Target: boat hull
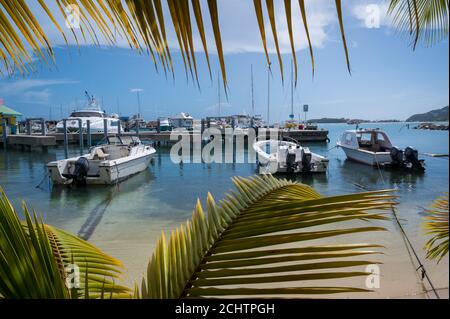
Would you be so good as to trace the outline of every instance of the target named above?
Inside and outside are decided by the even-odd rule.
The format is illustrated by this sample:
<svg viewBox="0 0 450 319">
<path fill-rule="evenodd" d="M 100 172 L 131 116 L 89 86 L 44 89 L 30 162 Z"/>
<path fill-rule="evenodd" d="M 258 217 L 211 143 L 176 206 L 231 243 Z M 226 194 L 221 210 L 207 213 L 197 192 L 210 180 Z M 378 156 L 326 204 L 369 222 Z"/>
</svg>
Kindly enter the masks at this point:
<svg viewBox="0 0 450 319">
<path fill-rule="evenodd" d="M 255 142 L 253 145 L 254 150 L 258 156 L 259 162 L 259 174 L 305 174 L 326 173 L 328 168 L 329 160 L 322 156 L 314 153 L 310 153 L 308 148 L 300 148 L 299 144 L 285 141 L 270 140 L 266 141 Z M 281 154 L 277 148 L 282 146 L 285 147 L 291 147 L 295 148 L 295 165 L 289 165 L 286 160 Z M 303 164 L 302 155 L 305 150 L 311 155 L 311 161 L 307 166 Z"/>
<path fill-rule="evenodd" d="M 383 165 L 387 163 L 391 163 L 392 159 L 390 153 L 391 152 L 376 152 L 378 153 L 363 150 L 359 150 L 352 149 L 342 146 L 341 147 L 346 155 L 348 159 L 354 161 L 364 164 L 372 166 Z"/>
<path fill-rule="evenodd" d="M 155 153 L 154 148 L 153 151 L 144 152 L 141 154 L 132 158 L 123 158 L 116 160 L 107 161 L 101 162 L 98 166 L 98 174 L 95 176 L 87 176 L 85 180 L 87 185 L 112 185 L 122 181 L 147 169 Z M 69 185 L 73 183 L 72 179 L 64 177 L 63 174 L 68 161 L 74 162 L 80 157 L 74 158 L 63 161 L 52 162 L 47 165 L 49 171 L 50 177 L 55 185 Z M 83 157 L 89 156 L 88 154 Z"/>
</svg>

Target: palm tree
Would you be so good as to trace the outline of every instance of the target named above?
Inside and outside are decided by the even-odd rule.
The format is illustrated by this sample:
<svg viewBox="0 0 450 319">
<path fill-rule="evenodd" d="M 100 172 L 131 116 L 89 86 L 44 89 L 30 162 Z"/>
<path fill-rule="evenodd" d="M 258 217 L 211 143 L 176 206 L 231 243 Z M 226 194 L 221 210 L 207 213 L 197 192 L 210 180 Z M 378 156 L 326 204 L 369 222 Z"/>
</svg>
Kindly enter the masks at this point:
<svg viewBox="0 0 450 319">
<path fill-rule="evenodd" d="M 98 43 L 98 36 L 103 36 L 109 44 L 114 44 L 119 36 L 125 38 L 131 47 L 139 52 L 148 51 L 156 67 L 161 64 L 163 71 L 173 73 L 173 62 L 167 39 L 168 18 L 164 13 L 162 0 L 105 0 L 101 1 L 83 0 L 54 0 L 62 16 L 67 20 L 75 12 L 80 16 L 80 33 L 71 30 L 73 38 L 78 42 L 80 37 L 91 43 Z M 33 70 L 33 58 L 28 49 L 30 47 L 38 57 L 46 62 L 54 60 L 54 52 L 47 36 L 48 30 L 43 30 L 35 17 L 38 12 L 32 12 L 25 0 L 0 0 L 0 56 L 3 66 L 0 71 L 13 72 L 17 69 L 22 75 Z M 193 39 L 194 27 L 196 25 L 205 52 L 210 73 L 211 69 L 205 32 L 205 20 L 210 20 L 212 27 L 225 89 L 227 88 L 227 77 L 221 37 L 217 0 L 207 0 L 208 14 L 203 13 L 200 0 L 167 0 L 166 4 L 169 10 L 171 26 L 175 32 L 186 70 L 198 83 L 197 64 Z M 448 0 L 391 0 L 389 12 L 394 18 L 394 22 L 400 31 L 409 34 L 413 39 L 414 48 L 421 39 L 430 45 L 448 37 Z M 292 20 L 293 0 L 284 0 L 285 14 L 295 69 L 295 78 L 297 83 L 297 67 L 293 31 L 293 23 L 301 23 Z M 283 77 L 283 65 L 278 44 L 278 38 L 273 0 L 265 0 L 265 6 L 269 17 L 272 34 L 276 47 L 280 70 Z M 268 65 L 271 65 L 266 43 L 267 39 L 263 14 L 263 5 L 261 0 L 253 0 L 255 12 Z M 342 6 L 341 0 L 334 0 L 339 23 L 348 68 L 350 72 L 350 62 L 344 29 Z M 312 69 L 314 74 L 314 58 L 308 26 L 307 11 L 304 0 L 298 0 L 299 7 L 308 41 L 312 64 Z M 59 25 L 55 16 L 49 9 L 44 0 L 37 0 L 38 4 L 67 42 L 68 36 Z M 192 18 L 190 8 L 194 14 Z"/>
<path fill-rule="evenodd" d="M 424 227 L 428 235 L 432 235 L 432 238 L 426 243 L 425 248 L 427 251 L 427 258 L 432 259 L 437 259 L 439 261 L 448 254 L 449 248 L 449 200 L 448 193 L 434 201 L 431 208 L 425 212 L 428 214 L 425 218 Z"/>
<path fill-rule="evenodd" d="M 43 223 L 35 216 L 31 218 L 28 209 L 24 206 L 25 222 L 21 222 L 3 191 L 0 197 L 0 295 L 4 298 L 103 298 L 108 297 L 165 298 L 245 296 L 295 296 L 370 291 L 363 287 L 357 287 L 336 285 L 326 286 L 327 280 L 368 276 L 368 271 L 355 269 L 379 263 L 374 257 L 382 246 L 372 243 L 338 244 L 338 237 L 359 233 L 385 231 L 383 227 L 368 225 L 355 227 L 351 222 L 358 221 L 365 223 L 386 219 L 382 211 L 390 209 L 396 204 L 390 191 L 379 191 L 330 197 L 323 197 L 308 186 L 266 176 L 234 179 L 236 190 L 217 203 L 209 193 L 206 203 L 207 214 L 198 201 L 191 220 L 172 232 L 168 239 L 162 235 L 150 260 L 146 276 L 134 290 L 113 283 L 120 279 L 122 264 L 81 239 Z M 68 277 L 65 269 L 72 265 L 79 265 L 80 285 L 78 289 L 67 289 L 65 283 Z M 287 287 L 275 288 L 273 284 L 286 283 Z M 323 244 L 310 244 L 314 240 L 320 240 Z"/>
</svg>

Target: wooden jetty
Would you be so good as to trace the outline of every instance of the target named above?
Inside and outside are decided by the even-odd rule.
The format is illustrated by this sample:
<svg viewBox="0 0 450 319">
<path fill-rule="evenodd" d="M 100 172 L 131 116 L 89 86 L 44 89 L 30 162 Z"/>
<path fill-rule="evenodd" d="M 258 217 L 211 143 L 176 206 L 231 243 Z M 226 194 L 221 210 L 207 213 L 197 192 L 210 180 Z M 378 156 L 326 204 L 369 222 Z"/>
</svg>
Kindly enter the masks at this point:
<svg viewBox="0 0 450 319">
<path fill-rule="evenodd" d="M 38 148 L 45 150 L 49 147 L 53 147 L 57 145 L 56 140 L 54 136 L 34 135 L 9 135 L 7 138 L 7 143 L 8 147 L 15 148 L 19 148 L 23 150 L 32 150 Z M 4 139 L 0 137 L 0 143 L 4 147 L 5 142 Z"/>
<path fill-rule="evenodd" d="M 12 135 L 7 135 L 7 143 L 8 147 L 26 149 L 31 150 L 37 148 L 41 148 L 45 150 L 49 147 L 54 147 L 65 144 L 65 140 L 67 136 L 67 143 L 79 145 L 81 140 L 81 134 L 77 133 L 48 133 L 45 135 L 30 135 L 26 134 Z M 328 142 L 328 131 L 324 130 L 280 130 L 270 129 L 266 131 L 267 138 L 274 138 L 274 134 L 280 139 L 294 139 L 300 142 Z M 154 142 L 158 145 L 166 145 L 178 142 L 170 137 L 175 133 L 179 138 L 185 135 L 192 137 L 200 135 L 201 131 L 170 132 L 142 131 L 140 132 L 123 132 L 119 135 L 128 136 L 139 136 L 140 140 Z M 88 140 L 95 144 L 107 137 L 102 133 L 94 133 L 90 134 L 83 133 L 83 146 L 88 146 Z M 222 130 L 222 137 L 225 138 L 225 131 Z M 0 137 L 0 144 L 2 144 L 4 137 Z M 114 136 L 117 134 L 108 134 L 108 136 Z M 257 135 L 261 137 L 261 132 Z"/>
</svg>

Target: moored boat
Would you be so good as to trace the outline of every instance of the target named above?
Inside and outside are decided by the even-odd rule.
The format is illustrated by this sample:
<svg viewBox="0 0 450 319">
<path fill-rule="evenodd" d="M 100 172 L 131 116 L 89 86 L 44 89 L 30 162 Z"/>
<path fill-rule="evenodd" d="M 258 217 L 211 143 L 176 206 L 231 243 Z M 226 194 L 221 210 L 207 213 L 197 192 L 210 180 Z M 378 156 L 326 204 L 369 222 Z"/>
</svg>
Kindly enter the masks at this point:
<svg viewBox="0 0 450 319">
<path fill-rule="evenodd" d="M 73 184 L 80 185 L 88 185 L 92 184 L 107 185 L 114 184 L 143 171 L 148 167 L 152 158 L 156 151 L 153 147 L 142 144 L 137 137 L 129 137 L 122 136 L 118 137 L 110 137 L 107 144 L 98 146 L 91 148 L 90 153 L 79 157 L 75 157 L 63 160 L 51 162 L 47 164 L 50 176 L 54 184 L 67 185 Z"/>
<path fill-rule="evenodd" d="M 253 148 L 258 155 L 259 165 L 259 170 L 260 174 L 271 174 L 280 173 L 297 174 L 320 173 L 326 173 L 328 166 L 329 160 L 322 156 L 311 152 L 308 147 L 303 147 L 295 142 L 272 140 L 265 140 L 263 141 L 257 141 L 253 144 Z"/>
<path fill-rule="evenodd" d="M 87 132 L 87 121 L 89 121 L 89 126 L 91 133 L 97 134 L 104 133 L 105 127 L 105 120 L 107 125 L 107 133 L 114 134 L 118 134 L 120 122 L 118 115 L 114 115 L 108 116 L 101 108 L 98 104 L 94 96 L 90 96 L 86 91 L 86 95 L 88 99 L 88 105 L 82 109 L 72 112 L 66 120 L 66 130 L 70 133 L 75 132 L 79 132 L 80 128 L 80 121 L 83 132 Z M 59 121 L 56 126 L 56 130 L 59 134 L 64 132 L 64 121 Z M 119 131 L 123 131 L 122 126 Z"/>
<path fill-rule="evenodd" d="M 401 168 L 421 171 L 425 170 L 424 160 L 419 160 L 418 155 L 418 151 L 411 146 L 407 147 L 403 150 L 397 147 L 393 146 L 387 134 L 379 129 L 362 129 L 358 130 L 348 130 L 342 135 L 337 143 L 337 147 L 342 148 L 348 159 L 368 165 L 380 167 L 384 167 Z"/>
</svg>

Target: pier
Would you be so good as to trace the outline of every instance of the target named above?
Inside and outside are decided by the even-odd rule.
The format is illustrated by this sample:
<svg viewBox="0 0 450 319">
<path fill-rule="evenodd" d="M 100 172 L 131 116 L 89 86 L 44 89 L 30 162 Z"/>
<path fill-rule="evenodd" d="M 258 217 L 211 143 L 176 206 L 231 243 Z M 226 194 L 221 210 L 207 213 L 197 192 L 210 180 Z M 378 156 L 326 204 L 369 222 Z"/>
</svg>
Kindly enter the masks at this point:
<svg viewBox="0 0 450 319">
<path fill-rule="evenodd" d="M 33 134 L 31 135 L 25 134 L 9 135 L 6 137 L 8 147 L 26 149 L 31 150 L 37 148 L 47 149 L 49 147 L 54 147 L 65 144 L 65 136 L 67 136 L 67 143 L 73 145 L 80 145 L 80 133 L 48 133 L 44 135 Z M 181 136 L 185 134 L 194 137 L 201 134 L 201 131 L 169 132 L 140 131 L 142 132 L 123 132 L 119 135 L 128 136 L 139 136 L 140 140 L 166 144 L 175 143 L 171 138 L 172 133 Z M 293 131 L 284 131 L 280 130 L 278 133 L 280 139 L 294 139 L 300 142 L 327 142 L 328 138 L 328 131 L 311 130 Z M 89 137 L 93 143 L 97 143 L 105 138 L 105 134 L 101 133 L 93 133 L 91 134 L 83 133 L 83 144 L 88 145 Z M 0 137 L 0 144 L 4 144 L 4 137 Z M 118 134 L 108 134 L 109 138 Z M 222 132 L 222 137 L 225 138 L 225 132 Z"/>
<path fill-rule="evenodd" d="M 80 119 L 78 132 L 68 132 L 66 128 L 65 133 L 48 132 L 45 119 L 41 118 L 37 119 L 27 119 L 25 129 L 26 133 L 10 134 L 6 127 L 6 122 L 2 123 L 4 128 L 0 137 L 0 144 L 4 149 L 9 148 L 18 148 L 22 150 L 28 150 L 41 149 L 45 151 L 50 147 L 56 147 L 62 144 L 67 151 L 68 145 L 79 145 L 81 153 L 86 146 L 88 148 L 103 141 L 108 137 L 119 135 L 126 136 L 137 136 L 143 141 L 148 141 L 153 142 L 156 146 L 174 144 L 184 135 L 188 135 L 193 140 L 201 139 L 204 132 L 210 125 L 210 119 L 202 120 L 201 129 L 197 130 L 173 131 L 160 131 L 159 127 L 154 131 L 142 131 L 138 130 L 129 132 L 123 132 L 119 129 L 118 133 L 110 133 L 104 134 L 109 130 L 105 119 L 104 132 L 91 132 L 89 120 L 84 130 Z M 264 129 L 266 133 L 266 138 L 293 139 L 301 143 L 319 142 L 324 143 L 329 142 L 327 130 L 309 130 L 261 128 L 255 128 L 256 133 L 261 139 L 261 133 Z M 32 122 L 39 122 L 40 132 L 32 132 Z M 222 136 L 224 140 L 229 129 L 217 128 Z M 245 130 L 241 133 L 236 133 L 235 137 L 241 134 L 246 135 Z M 174 135 L 179 137 L 175 140 L 171 138 Z M 65 127 L 68 119 L 63 120 Z"/>
</svg>

